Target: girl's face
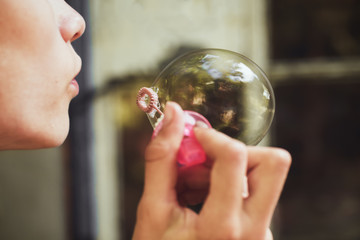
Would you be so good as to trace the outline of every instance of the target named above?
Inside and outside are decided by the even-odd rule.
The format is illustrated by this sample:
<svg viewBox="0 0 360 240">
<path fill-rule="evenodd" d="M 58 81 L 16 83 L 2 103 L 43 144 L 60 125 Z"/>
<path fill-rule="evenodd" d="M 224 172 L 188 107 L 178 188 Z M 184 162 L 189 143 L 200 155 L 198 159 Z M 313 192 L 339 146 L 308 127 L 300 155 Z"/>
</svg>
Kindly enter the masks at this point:
<svg viewBox="0 0 360 240">
<path fill-rule="evenodd" d="M 71 42 L 81 36 L 85 28 L 85 23 L 82 17 L 62 0 L 0 0 L 0 149 L 26 149 L 58 146 L 65 140 L 69 128 L 68 109 L 70 101 L 78 94 L 79 89 L 75 79 L 81 68 L 81 60 L 71 46 Z"/>
</svg>

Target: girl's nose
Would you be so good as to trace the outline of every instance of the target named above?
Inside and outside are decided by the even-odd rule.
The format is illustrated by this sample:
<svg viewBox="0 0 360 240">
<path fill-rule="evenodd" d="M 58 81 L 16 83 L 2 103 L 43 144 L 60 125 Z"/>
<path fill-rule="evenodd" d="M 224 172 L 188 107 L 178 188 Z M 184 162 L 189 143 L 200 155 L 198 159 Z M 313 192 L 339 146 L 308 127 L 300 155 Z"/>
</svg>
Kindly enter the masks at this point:
<svg viewBox="0 0 360 240">
<path fill-rule="evenodd" d="M 69 42 L 71 42 L 77 39 L 84 33 L 85 29 L 85 21 L 81 15 L 69 6 L 67 6 L 66 10 L 67 11 L 62 14 L 59 25 L 61 35 L 65 42 L 71 41 Z"/>
</svg>

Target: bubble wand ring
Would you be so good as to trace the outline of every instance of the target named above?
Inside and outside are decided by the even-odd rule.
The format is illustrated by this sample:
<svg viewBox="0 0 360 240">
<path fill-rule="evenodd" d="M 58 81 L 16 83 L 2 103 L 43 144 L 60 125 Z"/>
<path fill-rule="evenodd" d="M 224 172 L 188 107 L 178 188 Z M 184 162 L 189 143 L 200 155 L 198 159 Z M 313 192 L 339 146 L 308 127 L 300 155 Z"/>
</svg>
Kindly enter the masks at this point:
<svg viewBox="0 0 360 240">
<path fill-rule="evenodd" d="M 159 114 L 163 115 L 162 111 L 157 107 L 159 103 L 158 99 L 158 95 L 150 88 L 144 87 L 140 89 L 138 93 L 136 102 L 138 107 L 143 111 L 146 113 L 150 113 L 154 110 L 156 110 Z"/>
</svg>

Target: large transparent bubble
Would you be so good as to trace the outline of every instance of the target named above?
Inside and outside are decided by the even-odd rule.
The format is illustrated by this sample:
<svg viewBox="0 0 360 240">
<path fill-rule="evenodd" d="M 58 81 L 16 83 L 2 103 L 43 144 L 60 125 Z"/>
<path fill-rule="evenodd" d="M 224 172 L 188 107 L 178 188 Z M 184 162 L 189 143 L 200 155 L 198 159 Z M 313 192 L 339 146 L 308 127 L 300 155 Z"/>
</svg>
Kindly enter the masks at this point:
<svg viewBox="0 0 360 240">
<path fill-rule="evenodd" d="M 275 107 L 274 93 L 270 84 L 264 72 L 253 62 L 240 54 L 231 51 L 219 49 L 202 49 L 190 52 L 174 60 L 160 73 L 151 87 L 158 96 L 160 110 L 164 110 L 165 105 L 167 101 L 174 101 L 181 105 L 184 110 L 189 110 L 197 112 L 204 116 L 214 128 L 249 145 L 254 145 L 260 142 L 269 129 L 274 115 Z M 152 125 L 155 126 L 160 116 L 155 112 L 147 114 Z"/>
</svg>

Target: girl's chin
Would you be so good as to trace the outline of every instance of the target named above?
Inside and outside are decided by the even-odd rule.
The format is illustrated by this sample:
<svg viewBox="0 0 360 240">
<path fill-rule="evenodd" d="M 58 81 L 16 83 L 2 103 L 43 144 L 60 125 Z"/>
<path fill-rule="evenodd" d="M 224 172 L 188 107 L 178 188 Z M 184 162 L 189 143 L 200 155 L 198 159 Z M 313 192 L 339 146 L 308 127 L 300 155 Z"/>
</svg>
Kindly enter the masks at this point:
<svg viewBox="0 0 360 240">
<path fill-rule="evenodd" d="M 36 136 L 34 136 L 32 143 L 29 143 L 29 149 L 33 149 L 50 148 L 57 147 L 63 144 L 68 135 L 69 130 L 69 126 L 68 122 L 65 123 L 60 125 L 58 124 L 55 128 L 51 129 L 43 129 L 44 131 L 40 134 Z"/>
</svg>

